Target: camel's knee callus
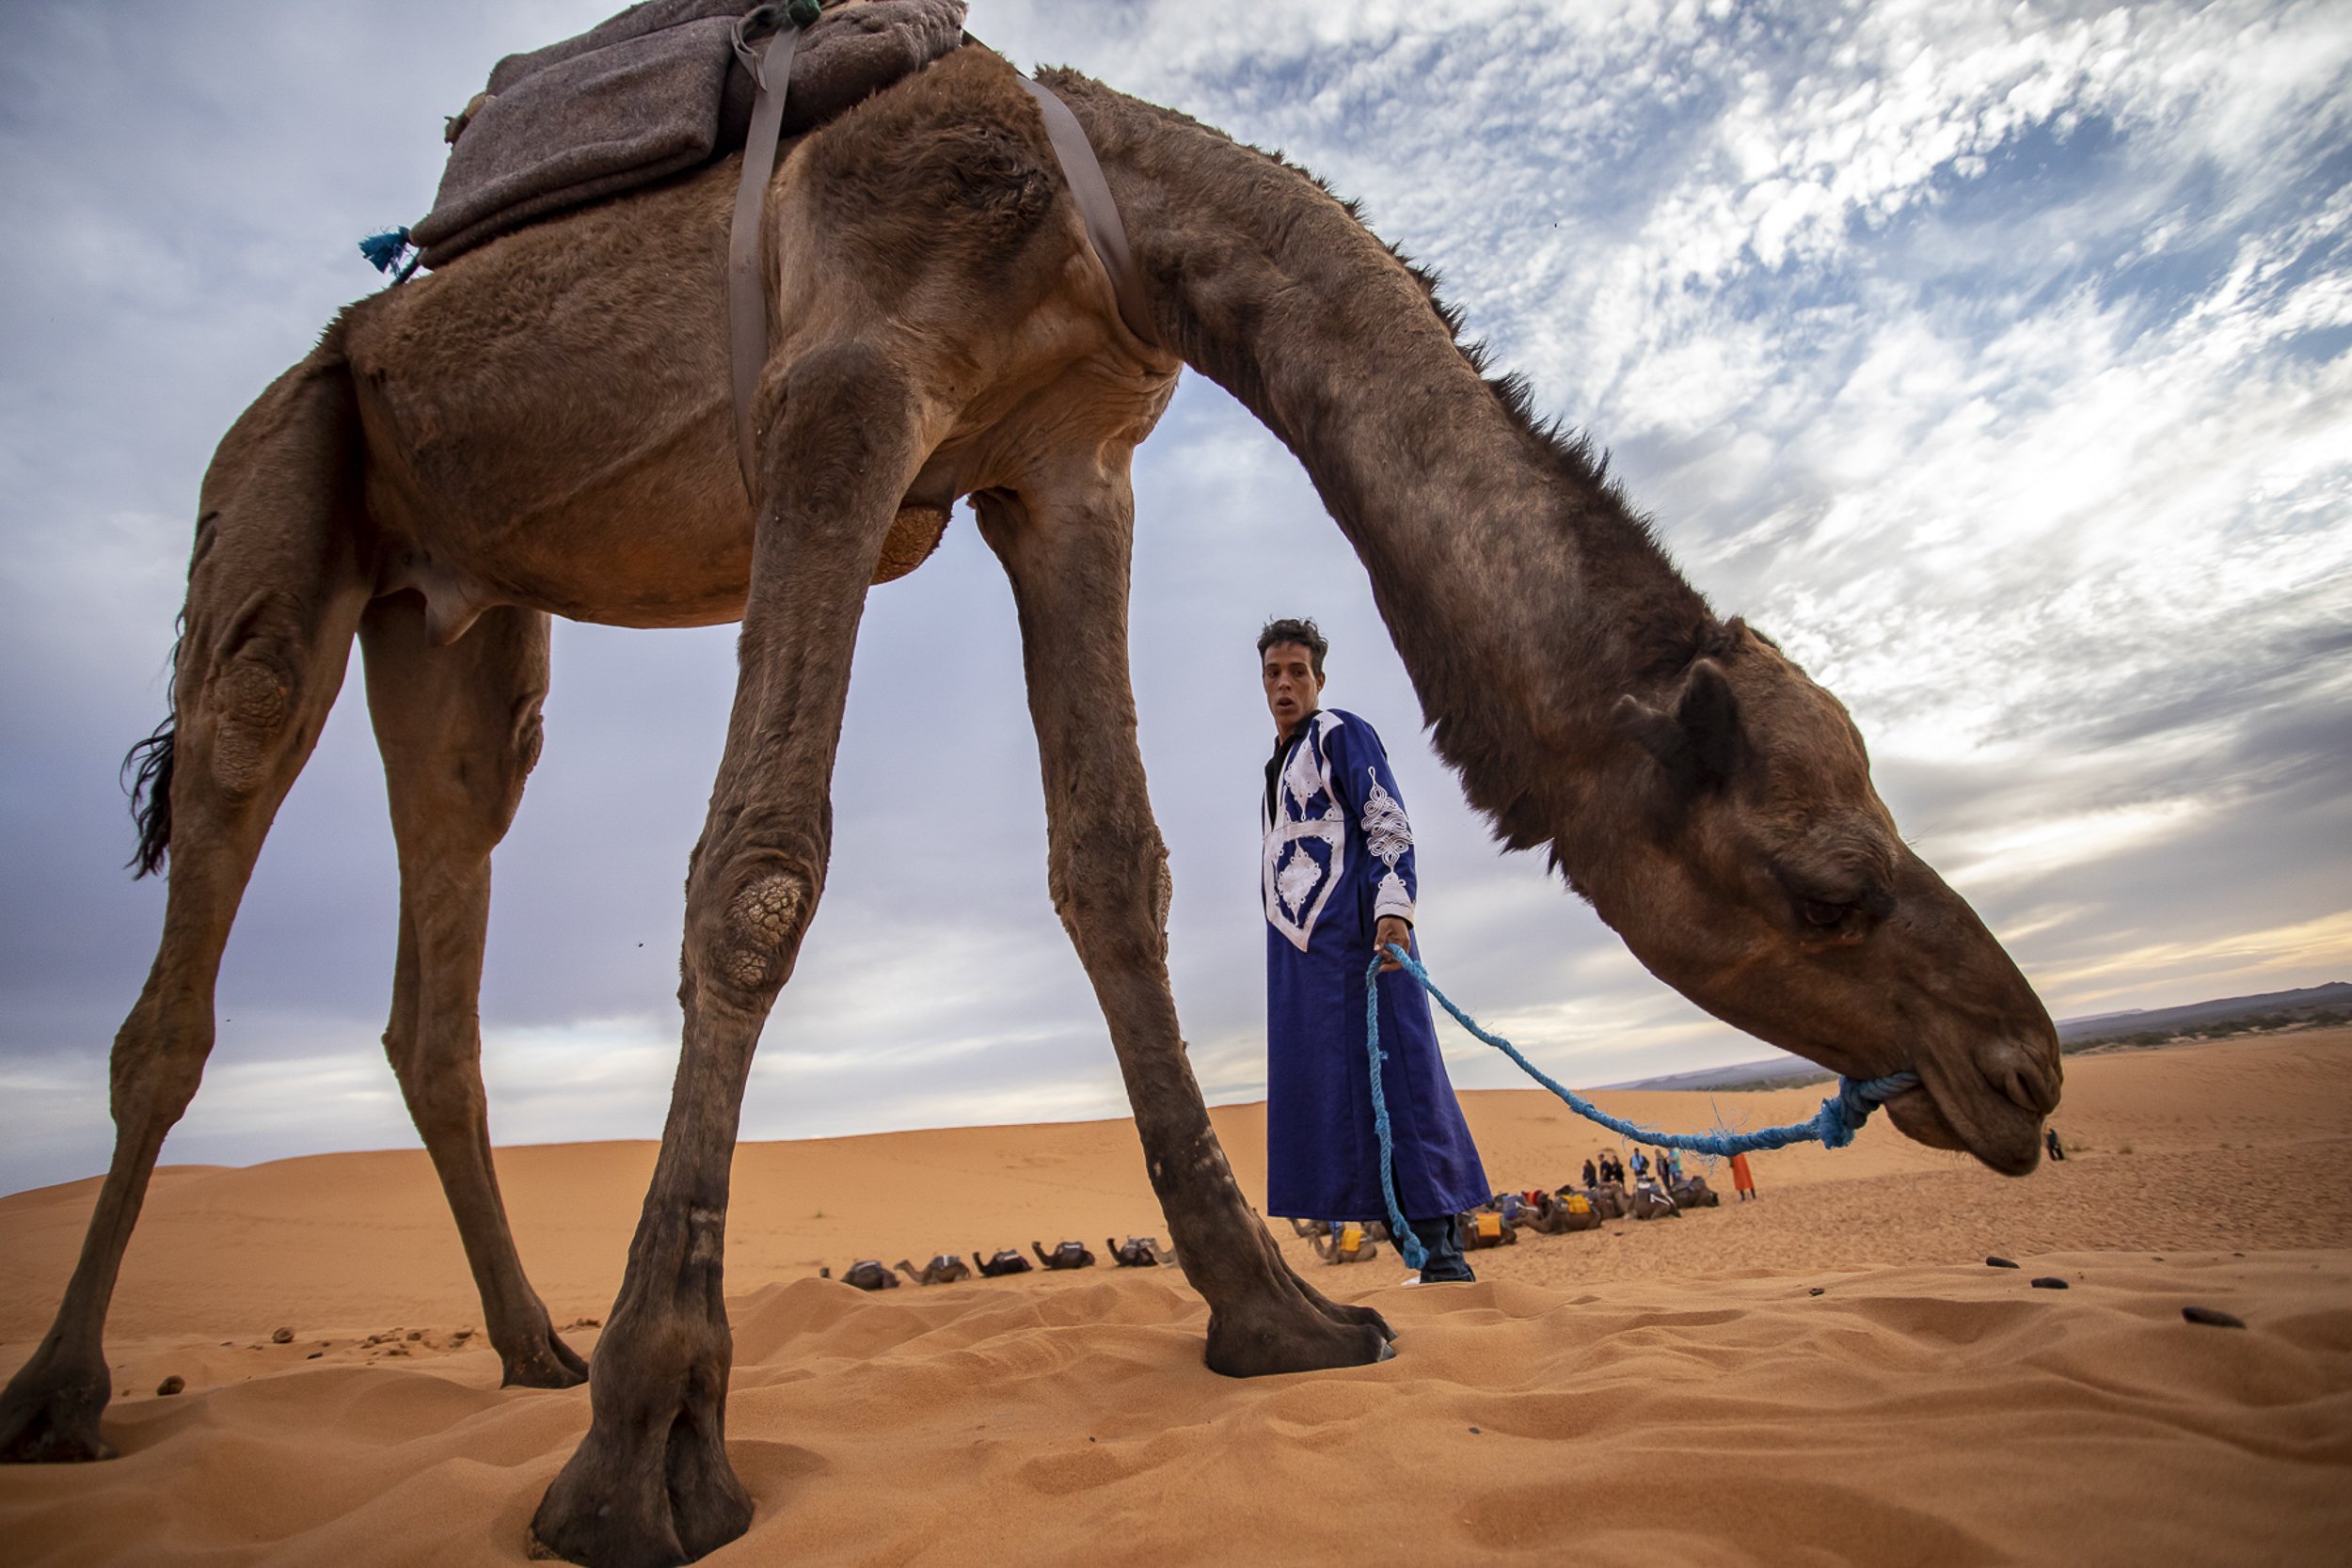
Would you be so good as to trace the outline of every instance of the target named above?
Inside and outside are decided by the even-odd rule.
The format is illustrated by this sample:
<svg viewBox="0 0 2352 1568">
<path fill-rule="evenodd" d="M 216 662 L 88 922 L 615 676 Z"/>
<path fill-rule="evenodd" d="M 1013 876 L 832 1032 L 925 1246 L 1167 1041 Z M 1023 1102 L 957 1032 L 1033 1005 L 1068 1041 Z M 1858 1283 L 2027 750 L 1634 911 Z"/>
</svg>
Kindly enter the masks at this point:
<svg viewBox="0 0 2352 1568">
<path fill-rule="evenodd" d="M 212 772 L 220 788 L 232 796 L 250 795 L 267 780 L 272 754 L 282 736 L 291 706 L 292 684 L 280 672 L 262 660 L 238 659 L 217 678 L 209 696 L 214 721 Z"/>
<path fill-rule="evenodd" d="M 209 754 L 209 769 L 215 786 L 232 799 L 251 796 L 270 784 L 296 727 L 300 672 L 316 641 L 316 612 L 293 593 L 275 587 L 253 594 L 210 640 L 205 638 L 197 587 L 225 586 L 201 582 L 191 588 L 192 646 L 210 649 L 201 665 L 183 675 L 183 689 L 193 693 L 193 735 Z"/>
<path fill-rule="evenodd" d="M 776 871 L 760 877 L 742 888 L 731 901 L 712 959 L 720 975 L 745 990 L 757 991 L 782 983 L 787 953 L 805 923 L 809 889 L 803 878 Z"/>
</svg>

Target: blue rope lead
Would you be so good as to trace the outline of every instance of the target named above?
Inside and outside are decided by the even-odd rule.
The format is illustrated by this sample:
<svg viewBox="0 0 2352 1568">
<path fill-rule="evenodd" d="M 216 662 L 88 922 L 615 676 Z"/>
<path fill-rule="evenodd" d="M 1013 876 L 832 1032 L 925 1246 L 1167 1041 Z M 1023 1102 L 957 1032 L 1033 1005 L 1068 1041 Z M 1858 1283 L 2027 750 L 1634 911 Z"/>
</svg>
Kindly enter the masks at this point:
<svg viewBox="0 0 2352 1568">
<path fill-rule="evenodd" d="M 1423 966 L 1395 943 L 1385 948 L 1470 1034 L 1502 1053 L 1580 1115 L 1635 1142 L 1721 1157 L 1817 1141 L 1833 1149 L 1847 1147 L 1878 1105 L 1920 1084 L 1916 1073 L 1902 1072 L 1869 1080 L 1840 1078 L 1838 1091 L 1807 1121 L 1742 1132 L 1721 1129 L 1712 1133 L 1661 1133 L 1606 1113 L 1541 1071 L 1506 1039 L 1486 1030 L 1434 985 Z M 1404 1216 L 1395 1191 L 1392 1168 L 1392 1135 L 1382 1086 L 1383 1054 L 1379 1047 L 1378 979 L 1385 958 L 1376 954 L 1366 972 L 1368 1044 L 1374 1120 L 1381 1155 L 1381 1183 L 1394 1235 L 1409 1267 L 1419 1270 L 1427 1255 Z"/>
</svg>

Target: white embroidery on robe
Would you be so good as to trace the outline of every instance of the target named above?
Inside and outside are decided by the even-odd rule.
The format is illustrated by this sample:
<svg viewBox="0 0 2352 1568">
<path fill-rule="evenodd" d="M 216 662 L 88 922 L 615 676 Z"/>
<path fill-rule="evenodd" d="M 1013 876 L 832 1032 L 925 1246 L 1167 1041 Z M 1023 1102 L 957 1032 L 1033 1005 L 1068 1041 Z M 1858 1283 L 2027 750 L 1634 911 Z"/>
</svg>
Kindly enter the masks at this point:
<svg viewBox="0 0 2352 1568">
<path fill-rule="evenodd" d="M 1375 768 L 1366 768 L 1370 786 L 1360 824 L 1370 851 L 1388 868 L 1375 890 L 1375 912 L 1376 916 L 1398 915 L 1409 923 L 1414 918 L 1414 903 L 1396 870 L 1397 862 L 1413 847 L 1410 824 L 1401 804 L 1380 784 Z"/>
<path fill-rule="evenodd" d="M 1277 892 L 1295 921 L 1306 905 L 1307 897 L 1321 881 L 1324 873 L 1299 843 L 1293 841 L 1287 860 L 1276 878 Z"/>
<path fill-rule="evenodd" d="M 1283 784 L 1294 804 L 1296 815 L 1303 817 L 1309 801 L 1327 787 L 1318 764 L 1316 741 L 1321 737 L 1315 735 L 1297 747 L 1283 775 Z"/>
<path fill-rule="evenodd" d="M 1401 856 L 1412 847 L 1413 842 L 1409 822 L 1402 806 L 1379 783 L 1375 769 L 1366 768 L 1371 784 L 1361 821 L 1367 845 L 1372 854 L 1380 859 L 1392 874 Z"/>
<path fill-rule="evenodd" d="M 1263 872 L 1266 918 L 1296 949 L 1307 951 L 1313 927 L 1341 878 L 1345 863 L 1346 819 L 1331 787 L 1323 748 L 1330 732 L 1343 722 L 1335 715 L 1319 713 L 1283 770 L 1274 810 L 1265 826 Z M 1328 847 L 1328 867 L 1317 863 L 1305 844 L 1309 839 L 1321 839 Z M 1327 802 L 1320 812 L 1310 812 L 1311 802 L 1320 797 Z"/>
</svg>

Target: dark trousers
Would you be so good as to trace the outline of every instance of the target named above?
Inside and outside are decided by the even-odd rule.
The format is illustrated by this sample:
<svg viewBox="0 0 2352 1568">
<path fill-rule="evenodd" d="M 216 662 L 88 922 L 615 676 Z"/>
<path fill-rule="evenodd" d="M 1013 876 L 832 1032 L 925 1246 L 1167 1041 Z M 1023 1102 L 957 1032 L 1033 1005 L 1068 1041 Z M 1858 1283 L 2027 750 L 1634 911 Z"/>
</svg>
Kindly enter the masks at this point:
<svg viewBox="0 0 2352 1568">
<path fill-rule="evenodd" d="M 1473 1277 L 1460 1244 L 1457 1218 L 1451 1214 L 1429 1219 L 1409 1219 L 1408 1223 L 1426 1254 L 1422 1272 L 1423 1278 L 1432 1281 Z"/>
</svg>

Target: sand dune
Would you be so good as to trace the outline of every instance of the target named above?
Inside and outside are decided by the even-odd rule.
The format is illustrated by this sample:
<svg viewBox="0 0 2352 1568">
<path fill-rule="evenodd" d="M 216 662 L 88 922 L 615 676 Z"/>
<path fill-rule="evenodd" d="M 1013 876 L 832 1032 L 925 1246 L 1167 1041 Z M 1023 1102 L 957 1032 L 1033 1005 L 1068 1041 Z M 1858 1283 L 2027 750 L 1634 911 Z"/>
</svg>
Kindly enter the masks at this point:
<svg viewBox="0 0 2352 1568">
<path fill-rule="evenodd" d="M 710 1562 L 1060 1562 L 2341 1563 L 2352 1528 L 2352 1030 L 2072 1061 L 2061 1125 L 2077 1156 L 2015 1183 L 1872 1128 L 1854 1149 L 1759 1158 L 1760 1201 L 1478 1254 L 1475 1287 L 1403 1291 L 1395 1260 L 1328 1269 L 1286 1241 L 1327 1292 L 1376 1303 L 1400 1330 L 1398 1359 L 1375 1368 L 1237 1384 L 1200 1367 L 1203 1307 L 1173 1271 L 1096 1271 L 865 1294 L 811 1276 L 820 1263 L 1160 1231 L 1128 1123 L 971 1129 L 743 1148 L 728 1261 L 738 1358 L 729 1446 L 760 1510 L 752 1533 Z M 0 1469 L 0 1563 L 519 1562 L 528 1513 L 586 1423 L 585 1392 L 501 1391 L 455 1238 L 422 1153 L 402 1151 L 164 1172 L 127 1264 L 109 1337 L 119 1395 L 106 1420 L 121 1460 L 87 1466 Z M 504 1149 L 499 1161 L 527 1262 L 560 1323 L 603 1313 L 654 1151 L 631 1143 Z M 44 1326 L 77 1245 L 92 1182 L 0 1198 L 0 1369 L 18 1365 Z M 1512 1186 L 1561 1180 L 1594 1144 L 1540 1094 L 1465 1097 L 1492 1175 Z M 1613 1094 L 1610 1108 L 1675 1128 L 1710 1120 L 1705 1095 Z M 1242 1106 L 1216 1115 L 1246 1186 L 1262 1179 L 1263 1113 Z M 1716 1098 L 1750 1123 L 1803 1116 L 1818 1093 Z M 2237 1313 L 2244 1331 L 2185 1323 L 2189 1303 Z"/>
</svg>

